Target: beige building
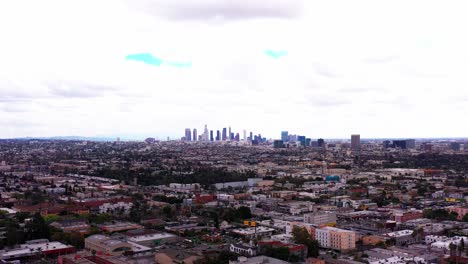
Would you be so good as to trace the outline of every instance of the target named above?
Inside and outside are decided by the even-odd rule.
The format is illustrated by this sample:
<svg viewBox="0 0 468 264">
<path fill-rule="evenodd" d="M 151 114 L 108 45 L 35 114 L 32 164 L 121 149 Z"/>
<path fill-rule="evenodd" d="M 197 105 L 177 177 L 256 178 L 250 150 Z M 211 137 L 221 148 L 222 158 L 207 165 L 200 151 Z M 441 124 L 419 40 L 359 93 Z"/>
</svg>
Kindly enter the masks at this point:
<svg viewBox="0 0 468 264">
<path fill-rule="evenodd" d="M 316 229 L 316 238 L 321 246 L 327 248 L 343 251 L 351 250 L 356 248 L 356 236 L 355 232 L 347 230 L 331 227 L 325 227 Z"/>
<path fill-rule="evenodd" d="M 122 255 L 125 252 L 132 250 L 132 245 L 126 242 L 120 240 L 114 239 L 104 235 L 97 234 L 87 237 L 85 240 L 85 248 L 91 251 L 95 251 L 99 253 L 100 252 L 104 254 L 108 254 L 114 256 Z"/>
</svg>

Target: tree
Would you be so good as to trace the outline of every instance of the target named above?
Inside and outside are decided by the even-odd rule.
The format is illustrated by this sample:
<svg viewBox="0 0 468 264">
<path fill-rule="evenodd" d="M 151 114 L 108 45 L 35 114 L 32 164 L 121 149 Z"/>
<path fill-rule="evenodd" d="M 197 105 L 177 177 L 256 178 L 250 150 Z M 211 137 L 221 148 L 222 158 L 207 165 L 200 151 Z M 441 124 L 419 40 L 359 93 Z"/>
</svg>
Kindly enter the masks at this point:
<svg viewBox="0 0 468 264">
<path fill-rule="evenodd" d="M 38 213 L 39 212 L 35 213 L 31 221 L 27 223 L 26 228 L 28 230 L 27 234 L 27 238 L 30 239 L 40 239 L 44 238 L 49 239 L 50 237 L 50 231 L 49 227 L 43 217 Z"/>
<path fill-rule="evenodd" d="M 451 243 L 449 244 L 450 256 L 454 256 L 455 254 L 455 253 L 457 246 L 455 244 Z"/>
<path fill-rule="evenodd" d="M 237 209 L 237 213 L 240 219 L 248 219 L 252 218 L 252 216 L 250 208 L 245 206 L 242 206 Z"/>
<path fill-rule="evenodd" d="M 458 245 L 458 250 L 459 258 L 462 254 L 462 252 L 464 252 L 465 247 L 464 243 L 464 239 L 462 238 L 461 237 L 460 242 Z"/>
<path fill-rule="evenodd" d="M 294 242 L 298 244 L 302 244 L 306 246 L 308 250 L 308 257 L 315 257 L 319 256 L 319 245 L 318 241 L 314 239 L 308 231 L 304 228 L 298 227 L 294 227 L 293 232 L 293 238 Z"/>
<path fill-rule="evenodd" d="M 172 215 L 172 210 L 171 206 L 167 206 L 163 207 L 163 212 L 167 219 L 168 218 L 172 218 L 173 214 Z"/>
</svg>

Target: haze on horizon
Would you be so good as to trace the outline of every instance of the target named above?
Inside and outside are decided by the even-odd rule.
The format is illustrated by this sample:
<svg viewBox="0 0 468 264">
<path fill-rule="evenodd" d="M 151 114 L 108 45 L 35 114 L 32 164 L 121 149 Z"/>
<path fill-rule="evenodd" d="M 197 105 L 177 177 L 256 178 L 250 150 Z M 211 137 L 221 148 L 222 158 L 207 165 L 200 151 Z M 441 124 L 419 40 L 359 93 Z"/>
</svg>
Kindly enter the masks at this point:
<svg viewBox="0 0 468 264">
<path fill-rule="evenodd" d="M 468 36 L 464 33 L 468 21 L 466 1 L 369 1 L 245 0 L 40 0 L 6 0 L 0 2 L 0 128 L 0 138 L 67 136 L 181 137 L 186 127 L 201 130 L 206 123 L 213 131 L 230 126 L 239 133 L 244 129 L 271 138 L 279 138 L 281 130 L 314 138 L 348 138 L 350 134 L 359 133 L 363 138 L 448 137 L 466 137 L 468 129 L 468 80 L 465 75 L 468 64 Z"/>
</svg>

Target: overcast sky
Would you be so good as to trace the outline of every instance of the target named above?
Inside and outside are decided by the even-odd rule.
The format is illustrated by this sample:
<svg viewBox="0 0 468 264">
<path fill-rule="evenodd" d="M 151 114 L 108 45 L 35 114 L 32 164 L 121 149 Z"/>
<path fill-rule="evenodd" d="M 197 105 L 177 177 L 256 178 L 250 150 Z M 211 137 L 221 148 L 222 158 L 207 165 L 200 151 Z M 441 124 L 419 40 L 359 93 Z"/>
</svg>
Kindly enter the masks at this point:
<svg viewBox="0 0 468 264">
<path fill-rule="evenodd" d="M 0 8 L 0 137 L 47 136 L 75 135 L 92 136 L 182 137 L 186 127 L 202 129 L 205 123 L 214 130 L 231 125 L 235 132 L 245 129 L 273 138 L 279 138 L 281 129 L 315 138 L 346 138 L 353 133 L 360 133 L 362 137 L 468 137 L 468 45 L 466 1 L 385 1 L 238 0 L 1 0 Z"/>
</svg>

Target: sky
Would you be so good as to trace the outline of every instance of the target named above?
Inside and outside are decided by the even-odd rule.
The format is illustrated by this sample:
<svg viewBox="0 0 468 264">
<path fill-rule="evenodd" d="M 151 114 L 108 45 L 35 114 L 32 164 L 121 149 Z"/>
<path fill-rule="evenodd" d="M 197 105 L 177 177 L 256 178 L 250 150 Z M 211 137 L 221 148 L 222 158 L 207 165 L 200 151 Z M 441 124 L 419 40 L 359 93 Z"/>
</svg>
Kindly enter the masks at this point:
<svg viewBox="0 0 468 264">
<path fill-rule="evenodd" d="M 104 136 L 174 138 L 182 138 L 185 128 L 197 128 L 200 132 L 206 123 L 214 131 L 230 125 L 235 132 L 252 131 L 270 138 L 279 138 L 282 130 L 315 138 L 348 138 L 351 134 L 360 133 L 362 138 L 409 137 L 468 137 L 468 45 L 466 1 L 394 0 L 390 1 L 334 0 L 118 0 L 1 0 L 0 5 L 0 138 L 64 136 Z"/>
</svg>

